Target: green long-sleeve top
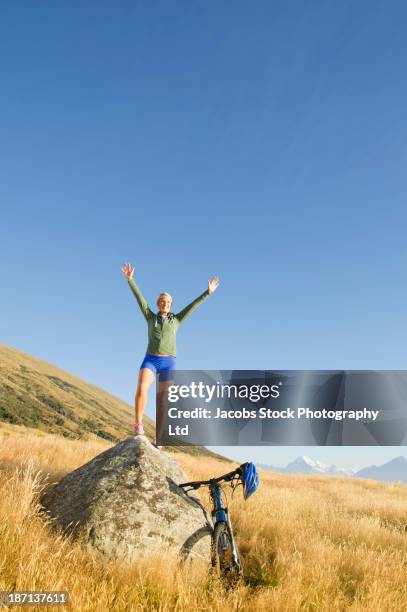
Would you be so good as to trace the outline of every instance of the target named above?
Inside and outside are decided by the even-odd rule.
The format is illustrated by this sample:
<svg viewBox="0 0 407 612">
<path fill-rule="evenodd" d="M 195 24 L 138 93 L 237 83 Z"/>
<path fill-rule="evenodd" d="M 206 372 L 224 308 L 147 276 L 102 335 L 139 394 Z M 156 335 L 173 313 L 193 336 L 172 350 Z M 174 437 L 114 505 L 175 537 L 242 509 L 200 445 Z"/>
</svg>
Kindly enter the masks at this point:
<svg viewBox="0 0 407 612">
<path fill-rule="evenodd" d="M 210 295 L 208 289 L 204 292 L 177 314 L 169 312 L 166 317 L 162 317 L 159 312 L 155 313 L 149 307 L 147 302 L 133 279 L 128 279 L 129 285 L 138 302 L 141 311 L 147 321 L 148 329 L 148 342 L 147 353 L 154 354 L 160 354 L 176 356 L 176 333 L 180 324 Z"/>
</svg>

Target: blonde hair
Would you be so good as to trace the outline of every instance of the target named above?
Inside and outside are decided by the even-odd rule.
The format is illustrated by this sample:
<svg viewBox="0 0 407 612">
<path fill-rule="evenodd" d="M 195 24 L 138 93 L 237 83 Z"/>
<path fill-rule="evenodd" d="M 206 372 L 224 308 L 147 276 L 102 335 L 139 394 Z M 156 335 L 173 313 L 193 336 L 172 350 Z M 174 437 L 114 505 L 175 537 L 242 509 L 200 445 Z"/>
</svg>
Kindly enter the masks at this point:
<svg viewBox="0 0 407 612">
<path fill-rule="evenodd" d="M 169 298 L 171 301 L 172 304 L 173 299 L 171 295 L 170 294 L 166 292 L 161 292 L 163 293 L 160 293 L 157 299 L 156 304 L 159 308 L 159 301 L 161 297 L 161 296 L 165 296 Z"/>
</svg>

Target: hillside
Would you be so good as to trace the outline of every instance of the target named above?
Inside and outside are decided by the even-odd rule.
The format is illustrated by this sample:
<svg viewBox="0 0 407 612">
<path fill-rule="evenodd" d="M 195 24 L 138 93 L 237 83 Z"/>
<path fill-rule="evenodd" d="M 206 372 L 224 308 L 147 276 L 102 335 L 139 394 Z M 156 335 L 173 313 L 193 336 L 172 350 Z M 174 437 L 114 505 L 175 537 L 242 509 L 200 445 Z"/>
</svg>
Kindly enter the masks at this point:
<svg viewBox="0 0 407 612">
<path fill-rule="evenodd" d="M 133 419 L 131 406 L 99 388 L 82 380 L 59 368 L 15 349 L 0 344 L 0 420 L 39 429 L 73 439 L 84 438 L 95 435 L 110 441 L 117 441 L 130 434 L 130 427 Z M 146 430 L 148 435 L 152 435 L 154 430 L 153 422 L 146 418 Z"/>
<path fill-rule="evenodd" d="M 51 364 L 20 351 L 0 344 L 0 422 L 37 429 L 71 439 L 93 439 L 97 437 L 111 442 L 117 442 L 130 435 L 134 416 L 133 407 L 100 388 L 85 381 Z M 150 438 L 154 436 L 155 424 L 150 418 L 144 417 L 145 432 Z M 185 453 L 216 456 L 203 447 L 190 447 Z"/>
</svg>

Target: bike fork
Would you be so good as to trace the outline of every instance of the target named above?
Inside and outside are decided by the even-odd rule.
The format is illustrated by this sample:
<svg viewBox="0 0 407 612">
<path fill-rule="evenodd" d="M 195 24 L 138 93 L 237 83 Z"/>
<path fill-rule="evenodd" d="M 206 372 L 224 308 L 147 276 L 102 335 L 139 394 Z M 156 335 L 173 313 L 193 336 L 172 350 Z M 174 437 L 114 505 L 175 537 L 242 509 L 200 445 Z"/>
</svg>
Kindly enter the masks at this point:
<svg viewBox="0 0 407 612">
<path fill-rule="evenodd" d="M 226 514 L 226 520 L 229 530 L 231 536 L 232 546 L 232 550 L 233 560 L 237 567 L 238 567 L 239 571 L 241 570 L 241 564 L 234 538 L 231 521 L 230 516 L 228 511 Z"/>
</svg>

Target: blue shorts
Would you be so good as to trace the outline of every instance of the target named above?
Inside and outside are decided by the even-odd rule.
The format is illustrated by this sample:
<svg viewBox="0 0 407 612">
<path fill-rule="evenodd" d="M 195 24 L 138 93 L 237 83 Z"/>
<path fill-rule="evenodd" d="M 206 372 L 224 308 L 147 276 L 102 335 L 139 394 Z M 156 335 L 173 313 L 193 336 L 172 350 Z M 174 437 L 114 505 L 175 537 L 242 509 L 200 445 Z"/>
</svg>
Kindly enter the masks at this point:
<svg viewBox="0 0 407 612">
<path fill-rule="evenodd" d="M 162 356 L 150 354 L 147 353 L 139 369 L 145 368 L 149 368 L 155 375 L 158 371 L 160 381 L 172 380 L 171 372 L 175 370 L 176 362 L 176 358 L 173 356 Z"/>
</svg>

